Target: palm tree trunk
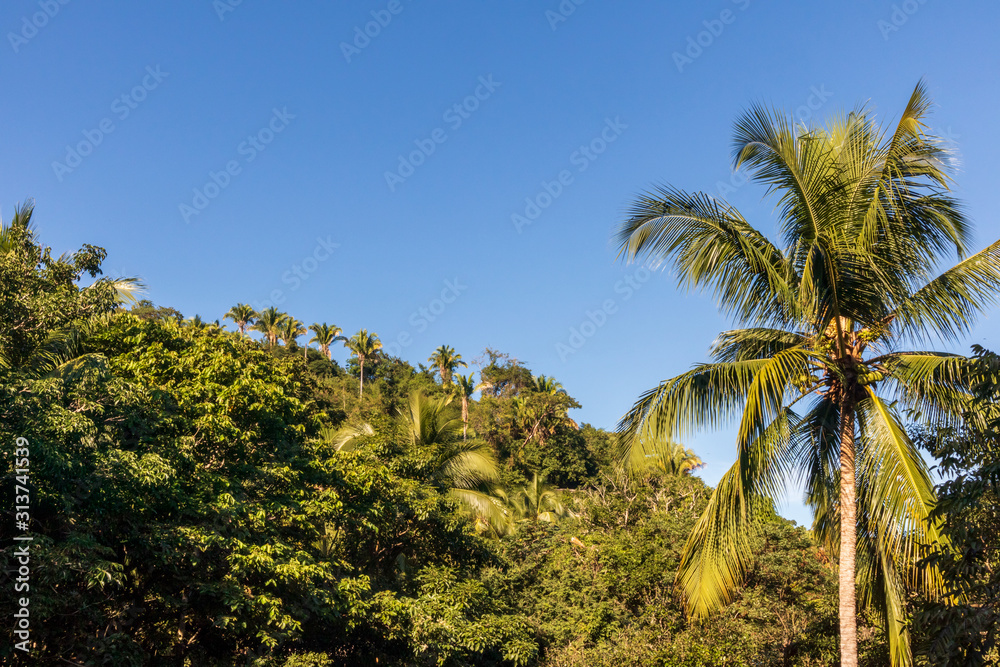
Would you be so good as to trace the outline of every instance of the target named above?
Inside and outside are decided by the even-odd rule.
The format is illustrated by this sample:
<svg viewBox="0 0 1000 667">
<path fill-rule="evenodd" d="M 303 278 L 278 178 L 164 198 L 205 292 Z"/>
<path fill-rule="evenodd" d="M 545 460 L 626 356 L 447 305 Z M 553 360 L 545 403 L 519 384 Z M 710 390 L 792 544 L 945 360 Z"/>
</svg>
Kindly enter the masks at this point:
<svg viewBox="0 0 1000 667">
<path fill-rule="evenodd" d="M 854 436 L 854 403 L 845 398 L 841 407 L 840 440 L 840 540 L 839 569 L 839 610 L 841 667 L 858 667 L 857 647 L 856 568 L 856 530 L 857 526 L 856 507 L 855 455 Z"/>
<path fill-rule="evenodd" d="M 364 358 L 359 356 L 360 372 L 359 399 L 363 394 L 364 367 Z"/>
<path fill-rule="evenodd" d="M 468 398 L 463 395 L 462 400 L 462 409 L 463 431 L 463 440 L 467 439 L 468 408 Z"/>
</svg>

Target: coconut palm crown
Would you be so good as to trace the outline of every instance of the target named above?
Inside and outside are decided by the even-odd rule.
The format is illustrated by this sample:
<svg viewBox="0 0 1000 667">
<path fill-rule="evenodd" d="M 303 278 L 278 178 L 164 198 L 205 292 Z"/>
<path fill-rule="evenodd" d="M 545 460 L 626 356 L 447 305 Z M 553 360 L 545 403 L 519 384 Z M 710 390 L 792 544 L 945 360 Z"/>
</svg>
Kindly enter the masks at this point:
<svg viewBox="0 0 1000 667">
<path fill-rule="evenodd" d="M 338 340 L 343 341 L 348 340 L 342 335 L 342 329 L 334 325 L 329 325 L 325 323 L 315 323 L 308 328 L 315 334 L 309 342 L 318 344 L 322 353 L 328 358 L 332 360 L 331 345 Z"/>
<path fill-rule="evenodd" d="M 278 328 L 278 336 L 286 347 L 288 347 L 295 342 L 297 337 L 307 333 L 302 321 L 290 316 L 286 316 Z"/>
<path fill-rule="evenodd" d="M 904 431 L 903 415 L 957 422 L 967 400 L 965 358 L 921 349 L 929 340 L 957 340 L 996 299 L 1000 288 L 1000 241 L 968 257 L 972 227 L 948 189 L 950 158 L 941 141 L 927 134 L 925 121 L 931 102 L 920 82 L 895 127 L 883 128 L 865 106 L 833 119 L 826 128 L 798 126 L 790 116 L 753 105 L 736 121 L 733 151 L 735 169 L 744 168 L 776 198 L 781 244 L 770 241 L 729 204 L 702 193 L 689 193 L 667 186 L 638 197 L 617 233 L 621 255 L 630 261 L 643 256 L 672 265 L 682 286 L 712 291 L 723 311 L 747 327 L 721 333 L 710 350 L 713 359 L 644 393 L 618 426 L 625 449 L 649 439 L 672 439 L 738 417 L 737 461 L 723 476 L 686 544 L 677 579 L 690 614 L 702 615 L 729 601 L 752 559 L 748 539 L 790 477 L 803 479 L 817 537 L 839 560 L 841 665 L 857 665 L 856 602 L 882 617 L 894 666 L 912 663 L 903 610 L 907 587 L 939 594 L 940 578 L 935 571 L 917 566 L 917 544 L 943 541 L 928 514 L 936 499 L 925 462 Z M 940 273 L 957 256 L 960 263 Z"/>
<path fill-rule="evenodd" d="M 453 348 L 449 346 L 443 345 L 438 347 L 428 359 L 433 364 L 439 373 L 444 387 L 450 387 L 452 380 L 452 374 L 459 366 L 463 367 L 467 367 L 467 363 L 462 360 L 461 354 L 457 354 Z"/>
<path fill-rule="evenodd" d="M 277 344 L 280 329 L 288 315 L 278 310 L 274 306 L 258 312 L 255 316 L 256 321 L 250 329 L 260 332 L 264 335 L 269 347 L 273 347 Z"/>
<path fill-rule="evenodd" d="M 230 309 L 225 315 L 223 319 L 231 319 L 235 324 L 241 336 L 245 335 L 246 328 L 254 323 L 256 314 L 253 308 L 249 305 L 240 303 Z"/>
</svg>

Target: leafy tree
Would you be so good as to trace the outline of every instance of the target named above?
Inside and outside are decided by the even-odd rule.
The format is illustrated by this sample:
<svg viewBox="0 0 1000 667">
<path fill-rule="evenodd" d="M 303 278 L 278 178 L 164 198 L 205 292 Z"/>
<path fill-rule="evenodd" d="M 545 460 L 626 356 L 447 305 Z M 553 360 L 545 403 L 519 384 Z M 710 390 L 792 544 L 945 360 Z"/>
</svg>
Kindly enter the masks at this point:
<svg viewBox="0 0 1000 667">
<path fill-rule="evenodd" d="M 113 283 L 105 279 L 98 280 L 90 288 L 80 289 L 75 284 L 84 273 L 94 278 L 101 273 L 100 264 L 106 255 L 103 249 L 88 245 L 72 255 L 53 258 L 50 248 L 39 246 L 32 222 L 33 201 L 16 208 L 10 223 L 0 222 L 0 328 L 4 333 L 0 338 L 0 368 L 19 368 L 34 364 L 47 345 L 53 342 L 49 337 L 66 337 L 71 335 L 72 324 L 80 319 L 113 311 L 119 304 Z"/>
<path fill-rule="evenodd" d="M 265 336 L 268 346 L 272 348 L 277 345 L 282 325 L 289 316 L 272 306 L 265 310 L 261 311 L 256 314 L 256 321 L 250 329 L 260 332 Z"/>
<path fill-rule="evenodd" d="M 481 367 L 480 378 L 484 392 L 494 397 L 509 397 L 519 394 L 523 389 L 533 386 L 534 380 L 530 370 L 509 355 L 490 348 L 486 348 L 483 357 L 475 361 Z"/>
<path fill-rule="evenodd" d="M 329 325 L 325 323 L 315 323 L 308 328 L 315 334 L 309 342 L 314 342 L 318 344 L 322 352 L 328 359 L 332 361 L 331 345 L 338 340 L 343 341 L 348 340 L 341 335 L 343 331 L 335 325 Z"/>
<path fill-rule="evenodd" d="M 926 554 L 927 560 L 941 570 L 946 585 L 945 595 L 938 599 L 925 597 L 916 599 L 914 624 L 918 647 L 927 664 L 944 666 L 997 664 L 1000 659 L 1000 605 L 1000 426 L 1000 356 L 974 345 L 975 362 L 970 370 L 974 399 L 969 408 L 965 425 L 960 428 L 925 429 L 915 435 L 940 463 L 939 469 L 945 480 L 938 487 L 939 500 L 933 514 L 943 519 L 943 530 L 949 538 L 949 546 L 932 545 Z"/>
<path fill-rule="evenodd" d="M 916 545 L 941 540 L 937 523 L 927 521 L 935 494 L 924 462 L 900 423 L 899 410 L 916 409 L 929 416 L 956 418 L 962 408 L 964 358 L 942 353 L 901 351 L 904 342 L 934 337 L 957 338 L 995 298 L 1000 282 L 1000 242 L 932 278 L 950 248 L 964 256 L 972 230 L 948 190 L 948 157 L 941 143 L 925 133 L 924 121 L 930 103 L 922 83 L 917 86 L 897 126 L 890 132 L 876 124 L 870 111 L 862 107 L 822 128 L 803 128 L 790 117 L 755 105 L 736 122 L 734 145 L 735 166 L 749 168 L 751 178 L 777 195 L 784 249 L 777 247 L 725 202 L 665 186 L 638 199 L 617 234 L 622 254 L 630 259 L 644 255 L 673 262 L 682 285 L 712 289 L 722 308 L 750 327 L 722 333 L 711 350 L 714 359 L 645 393 L 620 423 L 626 446 L 646 437 L 670 438 L 739 414 L 738 460 L 724 476 L 688 541 L 678 578 L 690 612 L 699 617 L 729 600 L 754 557 L 749 545 L 760 514 L 769 511 L 771 498 L 794 469 L 804 476 L 816 534 L 839 561 L 841 666 L 857 665 L 856 594 L 884 620 L 893 665 L 908 664 L 910 653 L 903 608 L 907 583 L 933 595 L 941 590 L 939 575 L 912 562 Z M 800 401 L 808 404 L 804 415 L 792 411 Z"/>
<path fill-rule="evenodd" d="M 142 319 L 151 320 L 163 320 L 170 319 L 178 322 L 183 320 L 183 314 L 171 307 L 158 307 L 150 300 L 143 299 L 137 302 L 128 312 Z"/>
<path fill-rule="evenodd" d="M 233 307 L 225 314 L 224 319 L 231 319 L 235 324 L 241 336 L 245 336 L 246 327 L 255 323 L 256 313 L 250 305 L 240 303 Z"/>
<path fill-rule="evenodd" d="M 438 347 L 435 351 L 428 359 L 437 369 L 440 375 L 442 381 L 442 385 L 446 388 L 450 387 L 452 382 L 452 374 L 459 366 L 467 368 L 467 364 L 461 359 L 461 355 L 456 353 L 453 347 L 443 345 Z"/>
<path fill-rule="evenodd" d="M 562 426 L 577 428 L 577 424 L 568 415 L 569 408 L 579 408 L 580 404 L 567 394 L 560 383 L 543 375 L 532 379 L 532 391 L 515 398 L 516 417 L 520 427 L 525 436 L 525 444 L 535 438 L 541 446 Z"/>
<path fill-rule="evenodd" d="M 369 333 L 366 329 L 361 329 L 352 337 L 344 342 L 345 345 L 357 359 L 360 367 L 360 374 L 359 397 L 363 395 L 364 379 L 364 365 L 367 360 L 373 360 L 377 359 L 379 350 L 382 348 L 382 344 L 377 335 L 373 333 Z"/>
</svg>

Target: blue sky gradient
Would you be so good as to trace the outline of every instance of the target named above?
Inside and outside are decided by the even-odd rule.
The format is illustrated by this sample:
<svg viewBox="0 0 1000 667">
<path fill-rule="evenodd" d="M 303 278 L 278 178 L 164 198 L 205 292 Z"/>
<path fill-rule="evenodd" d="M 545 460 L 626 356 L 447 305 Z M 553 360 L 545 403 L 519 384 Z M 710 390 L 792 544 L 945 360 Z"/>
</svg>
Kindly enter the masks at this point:
<svg viewBox="0 0 1000 667">
<path fill-rule="evenodd" d="M 763 100 L 812 123 L 866 101 L 887 121 L 897 118 L 915 84 L 924 76 L 938 105 L 931 127 L 954 143 L 961 157 L 955 185 L 978 229 L 977 249 L 1000 236 L 992 149 L 998 145 L 999 4 L 984 1 L 953 3 L 936 0 L 818 3 L 715 0 L 697 3 L 566 1 L 422 2 L 418 0 L 268 3 L 259 0 L 158 3 L 11 0 L 0 6 L 4 160 L 0 161 L 0 203 L 7 219 L 16 203 L 33 196 L 41 239 L 59 253 L 90 243 L 108 248 L 107 272 L 142 277 L 154 302 L 214 321 L 236 302 L 275 303 L 300 319 L 376 331 L 389 349 L 415 365 L 443 343 L 473 360 L 489 345 L 526 362 L 535 372 L 556 377 L 583 405 L 574 418 L 610 429 L 641 392 L 703 360 L 716 333 L 730 326 L 708 295 L 682 293 L 670 272 L 620 264 L 610 235 L 636 193 L 661 182 L 724 196 L 766 233 L 774 234 L 773 200 L 730 170 L 731 123 L 750 103 Z M 689 442 L 707 462 L 701 476 L 713 484 L 734 459 L 732 431 L 699 435 Z M 997 316 L 991 316 L 966 341 L 997 347 Z M 807 515 L 793 492 L 783 511 L 803 523 Z"/>
</svg>

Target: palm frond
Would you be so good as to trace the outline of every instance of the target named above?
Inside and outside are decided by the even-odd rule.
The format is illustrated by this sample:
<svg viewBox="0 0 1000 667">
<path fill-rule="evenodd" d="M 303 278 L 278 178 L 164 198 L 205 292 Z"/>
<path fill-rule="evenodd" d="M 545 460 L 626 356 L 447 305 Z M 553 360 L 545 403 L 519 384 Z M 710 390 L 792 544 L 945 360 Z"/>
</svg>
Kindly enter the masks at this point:
<svg viewBox="0 0 1000 667">
<path fill-rule="evenodd" d="M 903 407 L 911 411 L 912 416 L 926 422 L 946 426 L 958 426 L 965 416 L 972 398 L 970 391 L 972 361 L 960 355 L 935 352 L 897 352 L 871 361 L 867 366 L 876 368 L 872 378 L 875 383 L 884 378 L 890 387 L 891 397 Z"/>
<path fill-rule="evenodd" d="M 722 362 L 742 361 L 756 359 L 769 358 L 782 351 L 806 342 L 806 337 L 800 333 L 761 327 L 731 330 L 720 333 L 711 346 L 710 355 L 715 361 Z"/>
<path fill-rule="evenodd" d="M 356 425 L 348 425 L 338 429 L 327 427 L 322 428 L 319 433 L 321 439 L 335 451 L 340 452 L 346 452 L 353 451 L 367 437 L 374 435 L 375 431 L 369 423 L 364 422 Z"/>
<path fill-rule="evenodd" d="M 666 186 L 639 197 L 616 233 L 620 255 L 630 260 L 646 255 L 659 262 L 671 256 L 682 287 L 711 288 L 723 309 L 746 319 L 761 319 L 784 323 L 793 319 L 794 301 L 791 297 L 790 284 L 794 282 L 793 270 L 784 255 L 742 217 L 737 210 L 702 193 L 688 193 Z"/>
<path fill-rule="evenodd" d="M 663 382 L 657 387 L 642 394 L 631 410 L 623 417 L 618 426 L 618 459 L 621 464 L 631 459 L 633 449 L 642 438 L 651 441 L 681 439 L 703 427 L 719 427 L 742 413 L 748 393 L 758 372 L 768 363 L 768 359 L 753 359 L 744 361 L 697 365 L 691 371 Z"/>
<path fill-rule="evenodd" d="M 918 547 L 923 544 L 941 543 L 944 539 L 939 532 L 937 522 L 929 519 L 936 500 L 933 484 L 922 456 L 910 440 L 892 410 L 869 388 L 865 399 L 858 403 L 859 443 L 858 469 L 859 473 L 859 496 L 866 496 L 863 506 L 867 508 L 872 523 L 878 527 L 879 544 L 903 562 L 913 564 L 919 560 Z M 913 569 L 911 584 L 918 586 L 931 596 L 941 592 L 940 579 L 933 571 Z"/>
<path fill-rule="evenodd" d="M 699 618 L 729 602 L 754 558 L 751 542 L 763 519 L 773 514 L 773 483 L 791 446 L 792 428 L 798 418 L 789 410 L 784 410 L 749 449 L 770 454 L 765 458 L 742 457 L 725 474 L 711 495 L 709 502 L 686 543 L 677 576 L 689 614 Z"/>
<path fill-rule="evenodd" d="M 929 282 L 900 303 L 891 315 L 893 327 L 901 335 L 924 341 L 934 336 L 954 341 L 967 334 L 979 315 L 996 304 L 1000 293 L 1000 240 L 966 259 Z"/>
</svg>

